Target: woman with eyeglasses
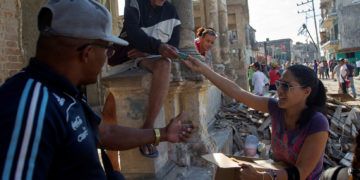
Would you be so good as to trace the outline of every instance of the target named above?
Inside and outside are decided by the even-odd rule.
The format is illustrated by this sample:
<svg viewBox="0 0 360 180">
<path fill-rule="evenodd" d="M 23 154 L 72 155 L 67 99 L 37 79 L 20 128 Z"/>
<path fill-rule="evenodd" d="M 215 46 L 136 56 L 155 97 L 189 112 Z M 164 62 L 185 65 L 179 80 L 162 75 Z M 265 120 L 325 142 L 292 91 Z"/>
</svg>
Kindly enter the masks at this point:
<svg viewBox="0 0 360 180">
<path fill-rule="evenodd" d="M 254 95 L 240 88 L 237 84 L 218 74 L 201 62 L 190 56 L 184 63 L 191 69 L 202 74 L 226 94 L 254 109 L 264 112 L 268 112 L 271 116 L 272 121 L 271 125 L 272 129 L 271 143 L 272 147 L 273 157 L 274 161 L 281 161 L 287 164 L 287 168 L 276 170 L 269 170 L 265 172 L 258 172 L 252 166 L 246 165 L 241 165 L 239 179 L 263 179 L 268 180 L 273 179 L 277 179 L 281 180 L 286 179 L 319 179 L 323 168 L 323 160 L 324 152 L 328 136 L 329 126 L 327 118 L 323 114 L 326 98 L 325 88 L 323 84 L 317 77 L 315 73 L 311 68 L 301 65 L 294 65 L 287 68 L 280 79 L 275 83 L 279 99 L 276 99 Z"/>
</svg>

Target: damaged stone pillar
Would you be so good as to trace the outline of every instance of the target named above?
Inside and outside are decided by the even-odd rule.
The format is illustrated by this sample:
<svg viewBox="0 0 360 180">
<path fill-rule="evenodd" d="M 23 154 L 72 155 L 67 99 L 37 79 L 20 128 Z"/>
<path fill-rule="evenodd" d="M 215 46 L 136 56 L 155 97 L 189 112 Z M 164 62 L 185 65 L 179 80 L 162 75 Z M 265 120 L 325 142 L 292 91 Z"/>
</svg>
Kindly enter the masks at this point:
<svg viewBox="0 0 360 180">
<path fill-rule="evenodd" d="M 221 57 L 223 65 L 224 64 L 228 64 L 230 63 L 229 54 L 229 48 L 228 29 L 228 22 L 227 5 L 227 1 L 225 0 L 218 0 L 218 10 L 219 32 L 220 52 Z"/>
<path fill-rule="evenodd" d="M 180 29 L 180 38 L 181 36 L 179 47 L 180 51 L 195 56 L 199 55 L 194 45 L 195 34 L 194 33 L 194 20 L 193 11 L 192 0 L 172 0 L 172 3 L 175 7 L 179 16 L 181 22 Z M 194 73 L 182 64 L 178 66 L 180 66 L 182 75 L 185 79 L 199 81 L 203 80 L 203 78 L 200 74 Z M 174 62 L 176 64 L 180 62 Z"/>
<path fill-rule="evenodd" d="M 225 74 L 226 65 L 229 66 L 231 62 L 230 60 L 229 53 L 230 46 L 229 42 L 228 33 L 228 18 L 227 5 L 227 1 L 225 0 L 217 0 L 218 4 L 218 14 L 219 30 L 218 34 L 219 34 L 220 49 L 221 61 L 224 64 L 218 65 L 217 64 L 217 69 L 222 68 L 222 70 L 217 70 L 218 73 Z M 224 96 L 224 100 L 223 98 L 225 104 L 231 103 L 233 100 L 233 98 L 226 96 Z M 232 76 L 227 76 L 230 77 Z"/>
<path fill-rule="evenodd" d="M 219 32 L 219 21 L 218 4 L 217 0 L 204 0 L 205 4 L 205 10 L 206 22 L 206 26 L 211 28 L 215 29 L 215 31 Z M 213 63 L 214 65 L 223 63 L 221 58 L 220 51 L 220 45 L 219 41 L 215 41 L 213 46 L 211 50 L 212 55 L 213 59 Z"/>
<path fill-rule="evenodd" d="M 238 0 L 230 6 L 228 6 L 228 10 L 229 14 L 235 14 L 235 25 L 232 30 L 236 32 L 236 40 L 231 46 L 230 60 L 231 62 L 230 64 L 226 64 L 226 72 L 227 76 L 234 80 L 236 83 L 244 89 L 248 89 L 247 76 L 247 68 L 248 64 L 246 62 L 246 33 L 245 29 L 249 22 L 249 18 L 248 1 L 246 0 Z"/>
</svg>

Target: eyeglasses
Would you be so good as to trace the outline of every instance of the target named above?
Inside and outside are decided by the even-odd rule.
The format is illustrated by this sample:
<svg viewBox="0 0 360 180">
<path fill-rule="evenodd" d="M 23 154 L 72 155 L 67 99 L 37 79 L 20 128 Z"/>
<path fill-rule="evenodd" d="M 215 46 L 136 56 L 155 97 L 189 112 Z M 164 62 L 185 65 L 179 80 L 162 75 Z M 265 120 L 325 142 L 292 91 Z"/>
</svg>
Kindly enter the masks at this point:
<svg viewBox="0 0 360 180">
<path fill-rule="evenodd" d="M 292 90 L 290 89 L 297 87 L 301 87 L 301 88 L 304 86 L 293 86 L 287 82 L 285 82 L 277 80 L 275 83 L 276 88 L 279 89 L 281 88 L 283 90 L 287 92 Z"/>
<path fill-rule="evenodd" d="M 88 43 L 86 44 L 85 44 L 81 46 L 78 49 L 77 47 L 77 51 L 81 51 L 85 49 L 88 46 L 94 46 L 106 49 L 106 54 L 108 58 L 110 58 L 114 55 L 116 50 L 115 50 L 114 46 L 110 45 L 106 45 L 94 43 Z"/>
</svg>

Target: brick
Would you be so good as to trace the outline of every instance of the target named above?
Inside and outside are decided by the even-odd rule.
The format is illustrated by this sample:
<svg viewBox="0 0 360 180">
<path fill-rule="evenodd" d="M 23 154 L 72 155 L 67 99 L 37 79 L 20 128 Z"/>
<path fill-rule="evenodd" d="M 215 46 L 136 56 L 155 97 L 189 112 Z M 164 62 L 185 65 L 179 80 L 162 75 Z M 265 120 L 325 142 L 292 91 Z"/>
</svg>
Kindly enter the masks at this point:
<svg viewBox="0 0 360 180">
<path fill-rule="evenodd" d="M 16 34 L 11 34 L 5 33 L 4 40 L 15 41 L 19 40 L 18 39 L 18 35 Z"/>
<path fill-rule="evenodd" d="M 5 48 L 4 54 L 5 53 L 7 55 L 22 55 L 19 53 L 21 53 L 19 48 Z"/>
<path fill-rule="evenodd" d="M 17 57 L 19 56 L 7 56 L 8 63 L 9 62 L 17 62 L 19 58 Z"/>
<path fill-rule="evenodd" d="M 19 26 L 19 22 L 18 18 L 7 18 L 5 24 L 4 28 L 9 27 L 13 27 L 11 28 L 18 27 Z"/>
<path fill-rule="evenodd" d="M 6 46 L 9 47 L 17 48 L 18 46 L 18 45 L 17 41 L 6 41 Z"/>
<path fill-rule="evenodd" d="M 4 28 L 6 30 L 4 31 L 10 34 L 17 34 L 17 25 L 9 25 Z"/>
<path fill-rule="evenodd" d="M 3 9 L 6 10 L 16 10 L 16 1 L 10 0 L 7 1 L 5 0 L 5 2 L 6 3 L 2 4 Z"/>
<path fill-rule="evenodd" d="M 6 56 L 2 55 L 1 50 L 0 48 L 0 64 L 5 61 L 5 57 Z"/>
<path fill-rule="evenodd" d="M 17 70 L 21 68 L 22 68 L 23 64 L 21 63 L 16 63 L 10 62 L 5 64 L 5 69 L 12 70 Z"/>
<path fill-rule="evenodd" d="M 8 18 L 14 17 L 14 14 L 16 13 L 9 11 L 4 11 L 3 13 L 3 17 Z"/>
</svg>

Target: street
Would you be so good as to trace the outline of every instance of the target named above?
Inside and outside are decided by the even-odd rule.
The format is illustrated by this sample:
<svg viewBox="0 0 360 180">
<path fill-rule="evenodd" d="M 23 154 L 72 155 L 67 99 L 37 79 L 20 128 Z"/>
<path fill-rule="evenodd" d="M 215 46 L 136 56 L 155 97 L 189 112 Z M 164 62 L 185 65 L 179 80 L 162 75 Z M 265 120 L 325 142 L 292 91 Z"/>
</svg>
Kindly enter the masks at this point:
<svg viewBox="0 0 360 180">
<path fill-rule="evenodd" d="M 327 90 L 327 94 L 337 94 L 338 92 L 338 81 L 331 80 L 327 79 L 322 79 L 322 81 L 324 84 Z M 355 87 L 357 94 L 357 96 L 356 101 L 350 102 L 349 103 L 353 105 L 360 105 L 360 100 L 359 96 L 360 90 L 360 79 L 357 77 L 354 78 Z M 352 94 L 351 89 L 349 87 L 348 92 L 351 96 Z"/>
</svg>

